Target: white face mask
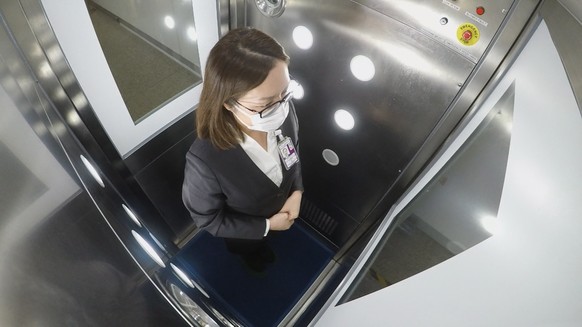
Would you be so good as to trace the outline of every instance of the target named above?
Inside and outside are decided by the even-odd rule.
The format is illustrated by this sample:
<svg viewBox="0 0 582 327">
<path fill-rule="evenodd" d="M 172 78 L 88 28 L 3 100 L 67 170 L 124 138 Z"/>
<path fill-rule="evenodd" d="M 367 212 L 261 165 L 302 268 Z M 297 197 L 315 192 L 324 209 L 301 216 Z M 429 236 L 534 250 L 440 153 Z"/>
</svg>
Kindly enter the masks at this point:
<svg viewBox="0 0 582 327">
<path fill-rule="evenodd" d="M 264 132 L 271 132 L 279 129 L 287 117 L 289 112 L 289 103 L 285 102 L 282 107 L 274 109 L 272 113 L 262 118 L 261 118 L 259 114 L 254 114 L 252 115 L 248 113 L 243 109 L 239 108 L 238 106 L 234 106 L 239 112 L 248 117 L 251 121 L 251 126 L 242 121 L 237 115 L 233 113 L 234 115 L 243 125 L 252 130 Z"/>
</svg>

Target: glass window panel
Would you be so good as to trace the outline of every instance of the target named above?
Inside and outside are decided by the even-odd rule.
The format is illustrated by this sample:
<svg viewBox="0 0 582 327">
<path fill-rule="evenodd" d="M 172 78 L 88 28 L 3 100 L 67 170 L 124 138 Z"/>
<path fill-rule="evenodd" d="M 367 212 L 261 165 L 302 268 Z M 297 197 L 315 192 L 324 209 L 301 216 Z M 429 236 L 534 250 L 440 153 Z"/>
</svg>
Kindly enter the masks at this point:
<svg viewBox="0 0 582 327">
<path fill-rule="evenodd" d="M 197 30 L 194 22 L 192 2 L 180 0 L 162 1 L 147 1 L 87 0 L 86 2 L 95 31 L 104 54 L 113 76 L 131 117 L 136 124 L 163 105 L 201 82 L 201 73 L 197 39 Z"/>
<path fill-rule="evenodd" d="M 513 84 L 504 94 L 471 136 L 447 164 L 407 206 L 396 218 L 349 289 L 339 303 L 344 303 L 371 293 L 396 283 L 432 267 L 489 238 L 495 231 L 496 219 L 504 181 L 510 142 L 514 94 Z"/>
</svg>

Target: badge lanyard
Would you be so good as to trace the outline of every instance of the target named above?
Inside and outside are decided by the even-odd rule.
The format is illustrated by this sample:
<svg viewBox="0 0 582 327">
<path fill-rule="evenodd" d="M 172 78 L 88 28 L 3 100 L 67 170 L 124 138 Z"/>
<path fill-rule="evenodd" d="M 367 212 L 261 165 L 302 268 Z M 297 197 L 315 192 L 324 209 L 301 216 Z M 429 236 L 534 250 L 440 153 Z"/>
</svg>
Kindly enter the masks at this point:
<svg viewBox="0 0 582 327">
<path fill-rule="evenodd" d="M 285 168 L 288 170 L 295 164 L 299 161 L 298 155 L 295 148 L 291 138 L 287 136 L 283 136 L 281 130 L 277 130 L 275 133 L 278 142 L 277 145 L 279 154 L 281 159 L 284 164 Z"/>
</svg>

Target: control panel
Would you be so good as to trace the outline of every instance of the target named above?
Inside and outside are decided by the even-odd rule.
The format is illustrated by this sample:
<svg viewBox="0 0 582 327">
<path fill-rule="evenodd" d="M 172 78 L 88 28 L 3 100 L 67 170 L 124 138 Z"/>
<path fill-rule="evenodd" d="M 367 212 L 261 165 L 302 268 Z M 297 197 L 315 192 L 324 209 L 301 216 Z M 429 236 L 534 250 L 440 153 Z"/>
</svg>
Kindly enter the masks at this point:
<svg viewBox="0 0 582 327">
<path fill-rule="evenodd" d="M 485 0 L 401 0 L 397 1 L 389 0 L 355 0 L 360 4 L 393 18 L 427 35 L 463 56 L 473 63 L 477 62 L 484 52 L 502 23 L 514 1 L 508 0 L 489 1 Z"/>
</svg>

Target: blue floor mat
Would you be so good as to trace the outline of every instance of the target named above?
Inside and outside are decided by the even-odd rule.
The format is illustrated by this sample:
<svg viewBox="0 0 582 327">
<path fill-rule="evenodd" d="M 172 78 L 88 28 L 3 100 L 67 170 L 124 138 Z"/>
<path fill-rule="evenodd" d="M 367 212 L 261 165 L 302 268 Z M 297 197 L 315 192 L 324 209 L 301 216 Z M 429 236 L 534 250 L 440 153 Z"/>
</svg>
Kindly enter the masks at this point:
<svg viewBox="0 0 582 327">
<path fill-rule="evenodd" d="M 309 228 L 298 222 L 289 230 L 284 232 L 270 232 L 268 242 L 277 257 L 276 261 L 268 266 L 265 272 L 259 274 L 249 271 L 239 257 L 228 252 L 222 238 L 216 238 L 205 232 L 199 233 L 179 254 L 179 260 L 186 264 L 192 274 L 196 276 L 213 298 L 220 298 L 225 306 L 246 325 L 257 327 L 276 326 L 310 286 L 333 256 L 334 250 L 326 243 L 319 240 Z"/>
</svg>

